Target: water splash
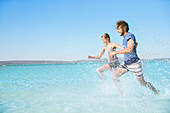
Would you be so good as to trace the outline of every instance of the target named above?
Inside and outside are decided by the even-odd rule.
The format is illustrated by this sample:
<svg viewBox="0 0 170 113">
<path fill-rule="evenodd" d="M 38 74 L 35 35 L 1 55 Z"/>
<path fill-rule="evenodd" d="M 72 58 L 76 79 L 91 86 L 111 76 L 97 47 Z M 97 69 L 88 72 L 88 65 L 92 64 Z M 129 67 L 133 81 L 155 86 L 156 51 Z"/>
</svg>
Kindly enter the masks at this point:
<svg viewBox="0 0 170 113">
<path fill-rule="evenodd" d="M 45 65 L 23 66 L 11 66 L 1 67 L 0 73 L 1 77 L 0 82 L 0 92 L 1 90 L 0 99 L 0 111 L 7 113 L 25 113 L 36 112 L 43 113 L 52 112 L 73 113 L 78 112 L 85 113 L 90 112 L 94 113 L 98 112 L 103 113 L 111 113 L 115 112 L 126 113 L 141 113 L 145 112 L 148 113 L 157 112 L 155 113 L 170 112 L 169 104 L 170 106 L 170 78 L 168 75 L 170 71 L 170 63 L 165 61 L 165 62 L 150 61 L 148 62 L 143 62 L 143 68 L 145 79 L 153 84 L 156 88 L 160 90 L 160 95 L 155 95 L 148 89 L 140 85 L 133 74 L 129 73 L 124 74 L 120 79 L 124 93 L 124 97 L 122 99 L 112 79 L 113 73 L 109 71 L 105 72 L 106 77 L 106 81 L 102 81 L 96 72 L 97 68 L 105 63 L 87 63 L 71 64 Z"/>
</svg>

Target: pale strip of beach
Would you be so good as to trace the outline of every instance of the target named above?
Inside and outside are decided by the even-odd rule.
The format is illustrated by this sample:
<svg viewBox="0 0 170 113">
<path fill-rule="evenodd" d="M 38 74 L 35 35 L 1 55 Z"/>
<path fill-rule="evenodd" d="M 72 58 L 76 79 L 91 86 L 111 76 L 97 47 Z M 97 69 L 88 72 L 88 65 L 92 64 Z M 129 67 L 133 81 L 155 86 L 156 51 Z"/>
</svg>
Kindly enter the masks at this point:
<svg viewBox="0 0 170 113">
<path fill-rule="evenodd" d="M 84 60 L 70 61 L 55 61 L 41 60 L 18 60 L 4 61 L 0 61 L 0 65 L 2 66 L 11 65 L 25 65 L 40 64 L 63 64 L 78 63 L 102 63 L 107 62 L 107 59 L 99 59 L 95 60 Z M 170 61 L 170 58 L 159 58 L 155 59 L 140 59 L 145 62 L 146 61 Z M 121 58 L 119 58 L 119 61 L 121 62 L 124 60 Z"/>
</svg>

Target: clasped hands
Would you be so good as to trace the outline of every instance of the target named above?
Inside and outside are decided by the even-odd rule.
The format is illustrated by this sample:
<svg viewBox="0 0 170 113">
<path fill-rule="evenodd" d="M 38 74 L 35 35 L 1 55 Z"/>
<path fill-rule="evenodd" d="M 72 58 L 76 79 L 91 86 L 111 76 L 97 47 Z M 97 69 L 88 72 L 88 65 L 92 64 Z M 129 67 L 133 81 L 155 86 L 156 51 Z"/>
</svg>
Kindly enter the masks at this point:
<svg viewBox="0 0 170 113">
<path fill-rule="evenodd" d="M 109 54 L 109 56 L 113 56 L 117 54 L 117 52 L 115 51 L 111 51 Z"/>
</svg>

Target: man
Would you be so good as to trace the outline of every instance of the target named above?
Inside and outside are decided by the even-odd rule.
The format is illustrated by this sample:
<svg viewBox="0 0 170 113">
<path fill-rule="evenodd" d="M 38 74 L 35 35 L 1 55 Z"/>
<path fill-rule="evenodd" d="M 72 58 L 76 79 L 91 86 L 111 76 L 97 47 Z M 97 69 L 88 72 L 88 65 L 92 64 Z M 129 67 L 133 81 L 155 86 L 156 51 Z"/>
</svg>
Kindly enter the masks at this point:
<svg viewBox="0 0 170 113">
<path fill-rule="evenodd" d="M 115 73 L 113 77 L 113 79 L 115 82 L 117 87 L 119 88 L 119 82 L 118 78 L 123 74 L 129 71 L 135 74 L 137 78 L 141 85 L 143 85 L 150 89 L 155 93 L 158 94 L 159 92 L 159 91 L 155 89 L 151 83 L 145 81 L 143 76 L 142 67 L 140 59 L 137 54 L 136 50 L 136 46 L 137 46 L 135 37 L 132 33 L 128 32 L 129 30 L 129 28 L 128 23 L 127 23 L 123 20 L 121 20 L 116 23 L 117 31 L 120 35 L 124 37 L 123 42 L 123 47 L 124 49 L 120 51 L 113 51 L 108 55 L 124 54 L 124 64 L 122 65 L 120 65 L 120 67 L 116 69 Z M 119 89 L 121 94 L 123 94 L 121 90 Z"/>
</svg>

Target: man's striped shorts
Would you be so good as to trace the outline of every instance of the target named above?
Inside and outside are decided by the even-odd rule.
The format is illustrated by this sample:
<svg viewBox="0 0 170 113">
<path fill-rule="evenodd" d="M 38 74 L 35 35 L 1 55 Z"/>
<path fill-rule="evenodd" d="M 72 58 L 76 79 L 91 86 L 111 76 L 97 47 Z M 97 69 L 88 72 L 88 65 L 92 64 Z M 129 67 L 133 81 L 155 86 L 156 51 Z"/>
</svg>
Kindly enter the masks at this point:
<svg viewBox="0 0 170 113">
<path fill-rule="evenodd" d="M 126 70 L 131 72 L 135 74 L 135 75 L 139 77 L 143 75 L 142 67 L 141 63 L 140 59 L 139 61 L 129 65 L 124 65 L 126 64 L 120 65 L 119 69 L 120 68 L 126 69 Z"/>
</svg>

